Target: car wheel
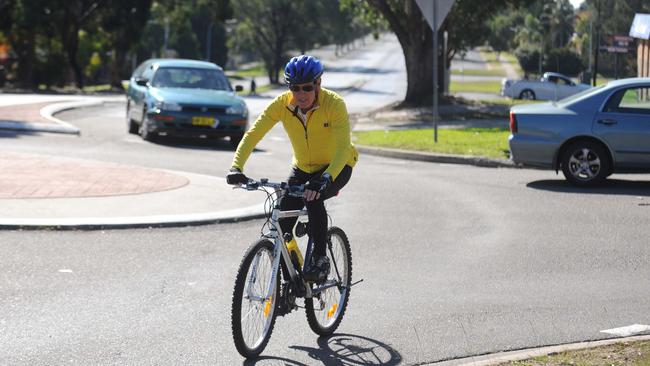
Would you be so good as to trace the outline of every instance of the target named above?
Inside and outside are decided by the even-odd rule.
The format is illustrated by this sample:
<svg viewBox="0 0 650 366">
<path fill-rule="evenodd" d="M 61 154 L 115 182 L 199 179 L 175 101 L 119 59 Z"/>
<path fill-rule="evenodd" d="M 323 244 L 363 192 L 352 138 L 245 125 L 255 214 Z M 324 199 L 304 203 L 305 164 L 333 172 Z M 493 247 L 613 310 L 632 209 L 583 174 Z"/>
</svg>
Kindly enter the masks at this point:
<svg viewBox="0 0 650 366">
<path fill-rule="evenodd" d="M 243 134 L 239 135 L 232 135 L 229 137 L 230 143 L 231 148 L 236 149 L 237 149 L 238 146 L 243 137 Z"/>
<path fill-rule="evenodd" d="M 535 92 L 529 89 L 526 89 L 522 91 L 519 96 L 520 99 L 529 100 L 535 100 L 536 98 Z"/>
<path fill-rule="evenodd" d="M 593 186 L 602 183 L 610 173 L 611 168 L 607 151 L 600 145 L 590 141 L 579 141 L 572 144 L 565 149 L 562 158 L 562 170 L 565 177 L 570 183 L 579 186 Z"/>
<path fill-rule="evenodd" d="M 126 116 L 128 133 L 133 134 L 137 134 L 138 132 L 138 126 L 136 122 L 131 118 L 130 103 L 130 102 L 131 101 L 127 102 Z"/>
<path fill-rule="evenodd" d="M 146 105 L 143 110 L 142 119 L 139 128 L 139 134 L 143 140 L 152 142 L 155 138 L 155 135 L 149 131 L 149 121 L 146 115 Z"/>
</svg>

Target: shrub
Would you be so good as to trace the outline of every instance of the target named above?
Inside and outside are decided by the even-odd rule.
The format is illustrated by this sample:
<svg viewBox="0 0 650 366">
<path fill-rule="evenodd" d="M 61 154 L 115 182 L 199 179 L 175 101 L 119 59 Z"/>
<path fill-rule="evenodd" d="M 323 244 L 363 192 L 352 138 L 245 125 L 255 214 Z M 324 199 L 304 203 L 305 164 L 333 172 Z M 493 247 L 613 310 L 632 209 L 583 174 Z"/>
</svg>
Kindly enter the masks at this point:
<svg viewBox="0 0 650 366">
<path fill-rule="evenodd" d="M 549 71 L 558 72 L 570 76 L 576 76 L 585 69 L 584 65 L 581 58 L 578 54 L 567 48 L 562 48 L 560 49 L 554 49 L 549 52 L 549 54 L 544 57 L 544 71 Z"/>
</svg>

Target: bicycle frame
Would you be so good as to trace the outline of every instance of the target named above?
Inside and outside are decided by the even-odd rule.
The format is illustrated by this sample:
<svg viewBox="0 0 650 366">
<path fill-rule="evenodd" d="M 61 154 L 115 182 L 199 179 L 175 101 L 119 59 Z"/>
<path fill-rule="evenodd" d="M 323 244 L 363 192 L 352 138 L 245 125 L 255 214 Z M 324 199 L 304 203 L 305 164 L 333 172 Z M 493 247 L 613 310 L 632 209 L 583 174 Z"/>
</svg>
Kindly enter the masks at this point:
<svg viewBox="0 0 650 366">
<path fill-rule="evenodd" d="M 273 209 L 270 222 L 271 226 L 270 232 L 264 235 L 274 241 L 274 256 L 272 277 L 266 293 L 265 300 L 269 300 L 274 292 L 278 274 L 280 267 L 280 260 L 282 259 L 289 274 L 292 282 L 303 281 L 304 287 L 306 291 L 305 297 L 310 299 L 313 295 L 311 288 L 298 274 L 294 266 L 287 248 L 284 242 L 284 234 L 279 224 L 279 219 L 307 216 L 307 210 L 295 210 L 281 211 L 280 204 L 282 196 L 276 202 Z M 253 261 L 253 273 L 257 273 L 257 266 L 259 262 L 259 256 Z M 249 283 L 246 293 L 249 297 L 253 298 L 251 291 L 251 283 Z M 281 195 L 283 190 L 275 188 L 275 195 Z M 311 241 L 306 254 L 310 256 L 311 248 Z M 305 257 L 307 263 L 308 256 Z"/>
</svg>

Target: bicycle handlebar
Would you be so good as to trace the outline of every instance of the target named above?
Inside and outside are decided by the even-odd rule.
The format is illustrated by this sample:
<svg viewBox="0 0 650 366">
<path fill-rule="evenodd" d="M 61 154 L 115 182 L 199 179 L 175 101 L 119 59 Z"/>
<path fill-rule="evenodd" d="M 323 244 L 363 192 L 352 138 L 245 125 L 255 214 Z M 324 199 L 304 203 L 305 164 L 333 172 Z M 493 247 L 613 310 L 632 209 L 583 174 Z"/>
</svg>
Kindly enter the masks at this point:
<svg viewBox="0 0 650 366">
<path fill-rule="evenodd" d="M 277 191 L 278 190 L 284 191 L 284 195 L 295 197 L 302 197 L 305 190 L 304 185 L 290 185 L 286 182 L 278 182 L 280 183 L 271 182 L 266 178 L 262 178 L 258 181 L 253 179 L 249 179 L 248 183 L 233 187 L 245 189 L 249 191 L 253 191 L 257 190 L 262 187 L 266 187 L 271 188 Z"/>
</svg>

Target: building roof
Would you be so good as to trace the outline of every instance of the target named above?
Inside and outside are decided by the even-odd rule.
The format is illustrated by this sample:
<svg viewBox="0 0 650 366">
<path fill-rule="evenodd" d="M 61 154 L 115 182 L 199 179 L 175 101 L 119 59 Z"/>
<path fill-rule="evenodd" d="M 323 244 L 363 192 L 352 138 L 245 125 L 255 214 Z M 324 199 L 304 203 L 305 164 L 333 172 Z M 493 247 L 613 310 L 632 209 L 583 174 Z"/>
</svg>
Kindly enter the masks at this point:
<svg viewBox="0 0 650 366">
<path fill-rule="evenodd" d="M 650 39 L 650 14 L 636 14 L 629 33 L 631 37 L 643 39 Z"/>
</svg>

